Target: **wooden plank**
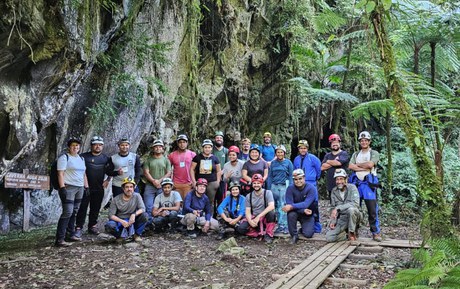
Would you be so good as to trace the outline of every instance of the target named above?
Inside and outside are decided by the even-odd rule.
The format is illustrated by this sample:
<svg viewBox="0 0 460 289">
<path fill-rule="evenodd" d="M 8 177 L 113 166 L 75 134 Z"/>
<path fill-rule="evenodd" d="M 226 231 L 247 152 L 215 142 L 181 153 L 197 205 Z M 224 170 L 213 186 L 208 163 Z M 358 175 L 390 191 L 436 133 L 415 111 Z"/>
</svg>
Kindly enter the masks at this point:
<svg viewBox="0 0 460 289">
<path fill-rule="evenodd" d="M 356 251 L 370 253 L 381 253 L 383 251 L 383 247 L 379 246 L 361 246 L 357 247 Z"/>
<path fill-rule="evenodd" d="M 24 198 L 23 203 L 23 230 L 24 232 L 28 232 L 29 231 L 30 213 L 30 204 L 31 206 L 30 199 L 30 195 L 31 191 L 24 188 L 23 193 Z"/>
<path fill-rule="evenodd" d="M 337 247 L 332 247 L 317 258 L 312 262 L 305 268 L 288 281 L 282 288 L 302 288 L 331 262 L 345 250 L 350 246 L 349 242 L 339 242 Z M 355 248 L 353 245 L 353 250 Z"/>
<path fill-rule="evenodd" d="M 319 250 L 309 257 L 299 265 L 294 268 L 286 274 L 285 274 L 275 282 L 266 287 L 268 289 L 274 289 L 279 288 L 285 284 L 287 282 L 294 276 L 301 271 L 311 263 L 325 252 L 331 248 L 335 247 L 339 247 L 341 245 L 338 243 L 328 243 L 328 244 L 321 248 Z"/>
<path fill-rule="evenodd" d="M 361 280 L 345 278 L 332 278 L 330 277 L 325 280 L 328 282 L 329 282 L 337 284 L 342 284 L 359 285 L 367 285 L 369 282 L 369 280 Z"/>
<path fill-rule="evenodd" d="M 422 241 L 418 240 L 402 240 L 388 239 L 381 242 L 378 242 L 374 241 L 370 238 L 360 238 L 356 241 L 352 241 L 352 245 L 356 245 L 375 246 L 387 247 L 404 248 L 420 248 L 421 246 Z M 425 246 L 426 249 L 429 246 Z"/>
<path fill-rule="evenodd" d="M 323 263 L 328 265 L 326 267 L 322 266 L 319 266 L 307 276 L 300 281 L 293 289 L 302 289 L 300 288 L 314 289 L 318 288 L 334 271 L 348 256 L 351 253 L 356 249 L 356 246 L 352 246 L 348 244 L 349 246 L 344 249 L 339 255 L 334 256 L 331 254 Z"/>
<path fill-rule="evenodd" d="M 353 264 L 349 264 L 344 263 L 340 264 L 340 267 L 346 269 L 361 269 L 370 270 L 374 269 L 374 266 L 369 264 L 370 265 Z"/>
<path fill-rule="evenodd" d="M 314 234 L 312 238 L 307 238 L 305 237 L 301 234 L 299 234 L 299 240 L 312 241 L 326 242 L 326 240 L 325 235 L 318 234 Z M 288 234 L 275 233 L 274 236 L 275 237 L 283 239 L 291 238 L 292 237 Z"/>
</svg>

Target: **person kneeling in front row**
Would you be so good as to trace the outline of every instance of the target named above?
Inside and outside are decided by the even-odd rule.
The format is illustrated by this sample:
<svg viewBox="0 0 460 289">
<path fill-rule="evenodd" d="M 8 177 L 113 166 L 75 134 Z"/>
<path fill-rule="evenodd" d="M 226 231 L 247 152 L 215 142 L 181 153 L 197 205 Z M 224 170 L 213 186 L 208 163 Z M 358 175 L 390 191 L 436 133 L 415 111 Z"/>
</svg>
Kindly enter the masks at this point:
<svg viewBox="0 0 460 289">
<path fill-rule="evenodd" d="M 125 178 L 122 183 L 121 188 L 122 186 L 123 193 L 115 197 L 112 201 L 109 210 L 109 220 L 105 226 L 106 231 L 116 237 L 118 241 L 123 241 L 125 238 L 133 236 L 134 241 L 138 242 L 142 241 L 141 236 L 148 221 L 148 217 L 145 211 L 145 206 L 140 194 L 134 194 L 136 184 L 132 178 Z"/>
<path fill-rule="evenodd" d="M 362 218 L 362 215 L 359 209 L 359 192 L 355 185 L 347 183 L 347 172 L 343 169 L 337 169 L 334 174 L 336 185 L 331 192 L 331 213 L 330 217 L 329 230 L 326 234 L 326 238 L 327 242 L 335 242 L 342 241 L 347 239 L 346 231 L 348 231 L 348 239 L 351 241 L 355 241 L 357 237 L 358 224 Z"/>
<path fill-rule="evenodd" d="M 220 230 L 217 239 L 220 240 L 225 237 L 225 231 L 227 227 L 235 228 L 239 225 L 241 220 L 244 216 L 245 212 L 245 197 L 241 195 L 241 187 L 239 182 L 231 182 L 229 185 L 229 190 L 230 192 L 218 207 L 217 211 L 221 218 L 219 221 L 220 223 Z"/>
</svg>

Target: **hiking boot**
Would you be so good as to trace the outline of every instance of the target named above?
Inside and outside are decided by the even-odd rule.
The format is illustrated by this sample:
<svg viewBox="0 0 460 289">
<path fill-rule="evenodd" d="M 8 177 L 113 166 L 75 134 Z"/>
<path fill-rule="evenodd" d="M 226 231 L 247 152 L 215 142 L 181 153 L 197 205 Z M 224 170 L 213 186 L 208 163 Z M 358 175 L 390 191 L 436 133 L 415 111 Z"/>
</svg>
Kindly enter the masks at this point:
<svg viewBox="0 0 460 289">
<path fill-rule="evenodd" d="M 225 236 L 225 232 L 219 232 L 216 238 L 218 240 L 222 240 Z"/>
<path fill-rule="evenodd" d="M 81 228 L 77 228 L 74 233 L 74 236 L 77 238 L 81 239 L 82 237 L 82 230 Z M 71 236 L 70 238 L 72 238 Z"/>
<path fill-rule="evenodd" d="M 264 234 L 264 241 L 268 244 L 274 243 L 273 242 L 273 237 L 270 236 L 266 234 L 265 236 Z"/>
<path fill-rule="evenodd" d="M 281 227 L 277 227 L 277 228 L 274 232 L 274 234 L 279 234 L 283 233 L 283 228 Z"/>
<path fill-rule="evenodd" d="M 357 238 L 354 232 L 349 232 L 348 237 L 349 241 L 356 241 L 357 239 Z"/>
<path fill-rule="evenodd" d="M 198 236 L 197 235 L 193 230 L 191 230 L 187 232 L 188 237 L 192 239 L 194 239 Z"/>
<path fill-rule="evenodd" d="M 125 239 L 121 237 L 119 237 L 115 239 L 115 243 L 120 245 L 121 244 L 125 241 Z"/>
<path fill-rule="evenodd" d="M 135 242 L 142 242 L 142 240 L 141 236 L 140 236 L 136 234 L 134 234 L 133 239 Z"/>
<path fill-rule="evenodd" d="M 382 239 L 381 234 L 373 234 L 373 240 L 377 242 L 382 242 Z"/>
<path fill-rule="evenodd" d="M 294 245 L 298 242 L 299 238 L 298 235 L 293 235 L 295 236 L 292 236 L 290 243 L 290 244 Z"/>
<path fill-rule="evenodd" d="M 289 234 L 289 230 L 286 228 L 284 228 L 282 232 L 282 233 L 286 235 L 287 234 Z"/>
<path fill-rule="evenodd" d="M 96 226 L 94 226 L 89 228 L 88 229 L 88 233 L 92 235 L 99 235 L 100 233 Z"/>
<path fill-rule="evenodd" d="M 71 236 L 67 239 L 71 242 L 78 242 L 82 241 L 82 238 L 80 237 L 78 237 L 75 235 Z"/>
<path fill-rule="evenodd" d="M 72 243 L 67 242 L 64 240 L 58 240 L 60 241 L 56 241 L 55 244 L 56 247 L 68 247 L 72 245 Z"/>
</svg>

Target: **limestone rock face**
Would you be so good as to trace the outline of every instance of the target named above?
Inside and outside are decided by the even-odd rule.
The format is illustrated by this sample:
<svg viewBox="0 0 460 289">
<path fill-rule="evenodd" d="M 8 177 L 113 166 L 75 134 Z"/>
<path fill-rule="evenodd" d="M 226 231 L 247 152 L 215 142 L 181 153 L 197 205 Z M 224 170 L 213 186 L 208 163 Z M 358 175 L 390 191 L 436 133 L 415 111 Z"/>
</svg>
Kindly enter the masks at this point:
<svg viewBox="0 0 460 289">
<path fill-rule="evenodd" d="M 0 3 L 0 55 L 0 178 L 8 171 L 19 172 L 26 168 L 36 174 L 47 174 L 51 163 L 65 148 L 66 140 L 71 136 L 82 137 L 84 151 L 88 150 L 90 138 L 96 134 L 106 139 L 105 152 L 110 155 L 117 152 L 116 140 L 128 136 L 132 142 L 132 150 L 142 154 L 146 151 L 147 143 L 159 137 L 170 144 L 177 132 L 186 132 L 191 138 L 191 147 L 197 149 L 202 138 L 211 137 L 215 130 L 225 131 L 227 144 L 232 144 L 243 137 L 249 137 L 260 143 L 263 130 L 272 130 L 276 142 L 290 141 L 289 122 L 286 117 L 285 97 L 281 93 L 277 77 L 288 54 L 288 47 L 281 45 L 275 54 L 271 48 L 270 29 L 271 6 L 264 1 L 223 0 L 219 6 L 216 1 L 170 0 L 147 1 L 135 0 L 113 1 L 47 1 L 43 0 L 21 1 L 7 0 Z M 57 222 L 60 212 L 60 203 L 55 194 L 50 197 L 47 192 L 33 192 L 31 225 L 36 226 Z M 3 198 L 0 204 L 1 232 L 21 226 L 21 203 L 12 206 L 9 198 Z M 0 195 L 8 190 L 1 188 Z"/>
</svg>

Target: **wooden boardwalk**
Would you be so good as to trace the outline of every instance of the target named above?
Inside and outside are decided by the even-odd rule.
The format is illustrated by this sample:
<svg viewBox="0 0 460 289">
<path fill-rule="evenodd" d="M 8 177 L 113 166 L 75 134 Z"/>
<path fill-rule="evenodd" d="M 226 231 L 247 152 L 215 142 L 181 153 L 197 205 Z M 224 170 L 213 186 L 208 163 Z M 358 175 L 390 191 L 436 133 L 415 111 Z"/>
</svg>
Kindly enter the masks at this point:
<svg viewBox="0 0 460 289">
<path fill-rule="evenodd" d="M 325 281 L 332 283 L 343 284 L 366 285 L 369 280 L 358 280 L 350 279 L 328 278 L 339 266 L 348 267 L 348 269 L 363 269 L 372 270 L 372 266 L 366 265 L 340 264 L 346 259 L 375 260 L 383 250 L 383 247 L 408 248 L 419 248 L 421 245 L 421 241 L 396 240 L 386 240 L 382 242 L 376 242 L 368 238 L 361 238 L 357 241 L 346 241 L 335 243 L 328 243 L 289 272 L 283 275 L 273 283 L 266 288 L 272 289 L 305 288 L 311 289 L 318 288 Z M 325 242 L 325 237 L 320 235 L 306 240 L 310 241 Z M 366 254 L 356 254 L 352 253 L 356 250 Z M 276 237 L 285 237 L 279 235 Z"/>
</svg>

